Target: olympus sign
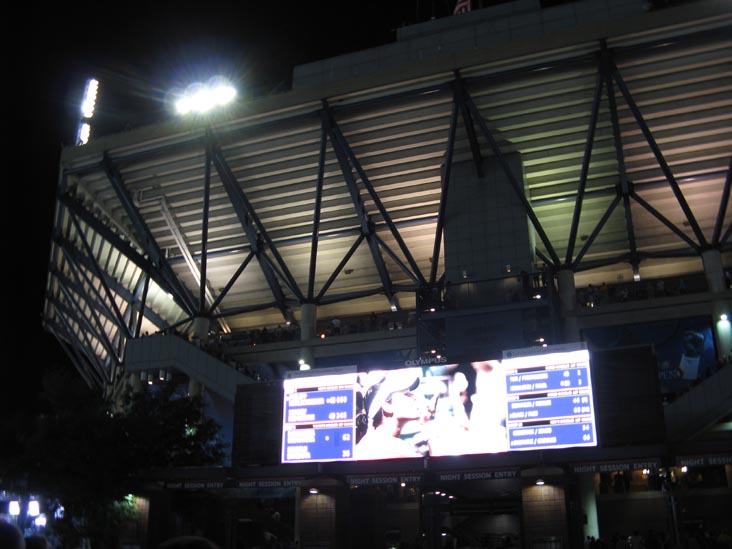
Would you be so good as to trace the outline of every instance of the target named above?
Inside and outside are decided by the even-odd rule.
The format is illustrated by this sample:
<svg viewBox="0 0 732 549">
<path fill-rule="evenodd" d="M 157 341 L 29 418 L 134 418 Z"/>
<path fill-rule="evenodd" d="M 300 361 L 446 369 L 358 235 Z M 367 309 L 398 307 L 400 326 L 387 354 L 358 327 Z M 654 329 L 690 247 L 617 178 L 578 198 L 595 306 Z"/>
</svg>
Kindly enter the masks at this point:
<svg viewBox="0 0 732 549">
<path fill-rule="evenodd" d="M 447 357 L 419 357 L 418 359 L 410 360 L 405 360 L 404 365 L 408 367 L 421 366 L 425 366 L 441 364 L 447 364 Z"/>
</svg>

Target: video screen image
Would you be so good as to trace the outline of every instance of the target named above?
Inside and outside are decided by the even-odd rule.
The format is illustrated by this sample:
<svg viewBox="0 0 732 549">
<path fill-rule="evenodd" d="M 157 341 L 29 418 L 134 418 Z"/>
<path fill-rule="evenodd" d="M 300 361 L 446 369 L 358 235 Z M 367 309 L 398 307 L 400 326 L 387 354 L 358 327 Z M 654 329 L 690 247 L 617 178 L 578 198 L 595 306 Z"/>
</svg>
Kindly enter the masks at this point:
<svg viewBox="0 0 732 549">
<path fill-rule="evenodd" d="M 523 350 L 505 352 L 502 360 L 477 361 L 468 363 L 422 366 L 390 370 L 357 371 L 327 375 L 309 375 L 285 380 L 282 440 L 282 463 L 370 460 L 450 456 L 561 448 L 597 445 L 589 354 L 586 349 L 528 354 Z"/>
</svg>

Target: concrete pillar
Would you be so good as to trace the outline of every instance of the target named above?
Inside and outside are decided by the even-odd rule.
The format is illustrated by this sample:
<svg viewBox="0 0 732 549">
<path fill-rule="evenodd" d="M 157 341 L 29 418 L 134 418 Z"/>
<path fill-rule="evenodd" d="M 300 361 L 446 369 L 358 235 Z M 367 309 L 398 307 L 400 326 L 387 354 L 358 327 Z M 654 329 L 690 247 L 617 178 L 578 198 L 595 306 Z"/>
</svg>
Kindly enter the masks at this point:
<svg viewBox="0 0 732 549">
<path fill-rule="evenodd" d="M 582 510 L 585 520 L 583 527 L 583 539 L 587 539 L 588 536 L 592 536 L 596 539 L 600 538 L 597 510 L 597 504 L 594 479 L 595 473 L 581 473 L 577 475 Z"/>
<path fill-rule="evenodd" d="M 203 384 L 195 379 L 193 378 L 189 378 L 188 389 L 188 396 L 193 397 L 202 396 L 203 392 Z"/>
<path fill-rule="evenodd" d="M 567 268 L 561 269 L 557 272 L 557 283 L 560 302 L 561 313 L 563 321 L 564 342 L 575 342 L 580 341 L 580 335 L 576 313 L 576 290 L 574 276 L 574 272 Z"/>
<path fill-rule="evenodd" d="M 193 318 L 193 332 L 194 336 L 198 338 L 202 344 L 208 343 L 208 338 L 210 326 L 210 318 L 198 316 Z"/>
<path fill-rule="evenodd" d="M 143 386 L 142 382 L 140 378 L 140 372 L 132 372 L 127 374 L 127 383 L 133 393 L 138 393 L 143 390 Z"/>
<path fill-rule="evenodd" d="M 710 292 L 720 292 L 724 290 L 726 286 L 724 273 L 722 265 L 721 254 L 718 249 L 708 249 L 701 253 L 704 270 Z"/>
<path fill-rule="evenodd" d="M 301 306 L 300 333 L 301 341 L 306 341 L 315 337 L 316 337 L 317 327 L 317 305 L 313 303 L 303 303 Z"/>
</svg>

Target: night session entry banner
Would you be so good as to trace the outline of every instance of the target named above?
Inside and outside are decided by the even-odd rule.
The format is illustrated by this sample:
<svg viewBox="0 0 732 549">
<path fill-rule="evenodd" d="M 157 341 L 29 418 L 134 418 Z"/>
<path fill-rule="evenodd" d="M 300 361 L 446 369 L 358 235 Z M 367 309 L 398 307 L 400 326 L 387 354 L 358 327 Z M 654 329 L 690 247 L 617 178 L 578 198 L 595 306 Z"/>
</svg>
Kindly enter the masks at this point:
<svg viewBox="0 0 732 549">
<path fill-rule="evenodd" d="M 448 456 L 597 445 L 589 354 L 581 345 L 506 351 L 502 360 L 490 360 L 459 364 L 432 365 L 394 370 L 338 371 L 324 375 L 308 375 L 284 380 L 282 463 L 372 460 Z"/>
</svg>

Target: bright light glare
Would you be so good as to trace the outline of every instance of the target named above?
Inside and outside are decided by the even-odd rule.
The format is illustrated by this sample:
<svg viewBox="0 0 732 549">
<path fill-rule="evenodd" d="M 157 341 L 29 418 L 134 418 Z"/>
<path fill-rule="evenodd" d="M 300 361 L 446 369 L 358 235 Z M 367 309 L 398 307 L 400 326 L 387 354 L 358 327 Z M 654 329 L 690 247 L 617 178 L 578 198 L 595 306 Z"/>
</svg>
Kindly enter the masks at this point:
<svg viewBox="0 0 732 549">
<path fill-rule="evenodd" d="M 83 117 L 89 119 L 93 117 L 94 113 L 99 83 L 97 80 L 92 78 L 88 80 L 86 87 L 83 101 L 81 106 L 81 110 Z"/>
<path fill-rule="evenodd" d="M 11 516 L 16 516 L 20 515 L 20 502 L 16 500 L 14 500 L 9 502 L 9 507 L 8 511 Z"/>
<path fill-rule="evenodd" d="M 87 143 L 89 139 L 91 129 L 90 125 L 86 123 L 82 123 L 79 130 L 79 143 L 83 145 Z"/>
<path fill-rule="evenodd" d="M 34 517 L 39 516 L 40 512 L 40 508 L 39 503 L 37 500 L 31 500 L 28 504 L 28 515 L 32 517 Z"/>
<path fill-rule="evenodd" d="M 216 107 L 225 105 L 231 102 L 237 95 L 236 89 L 230 84 L 224 81 L 218 80 L 213 80 L 207 84 L 195 84 L 189 87 L 183 95 L 175 103 L 176 110 L 179 114 L 200 113 L 206 113 Z"/>
<path fill-rule="evenodd" d="M 42 514 L 34 519 L 34 523 L 36 527 L 45 527 L 47 523 L 46 515 Z"/>
</svg>

